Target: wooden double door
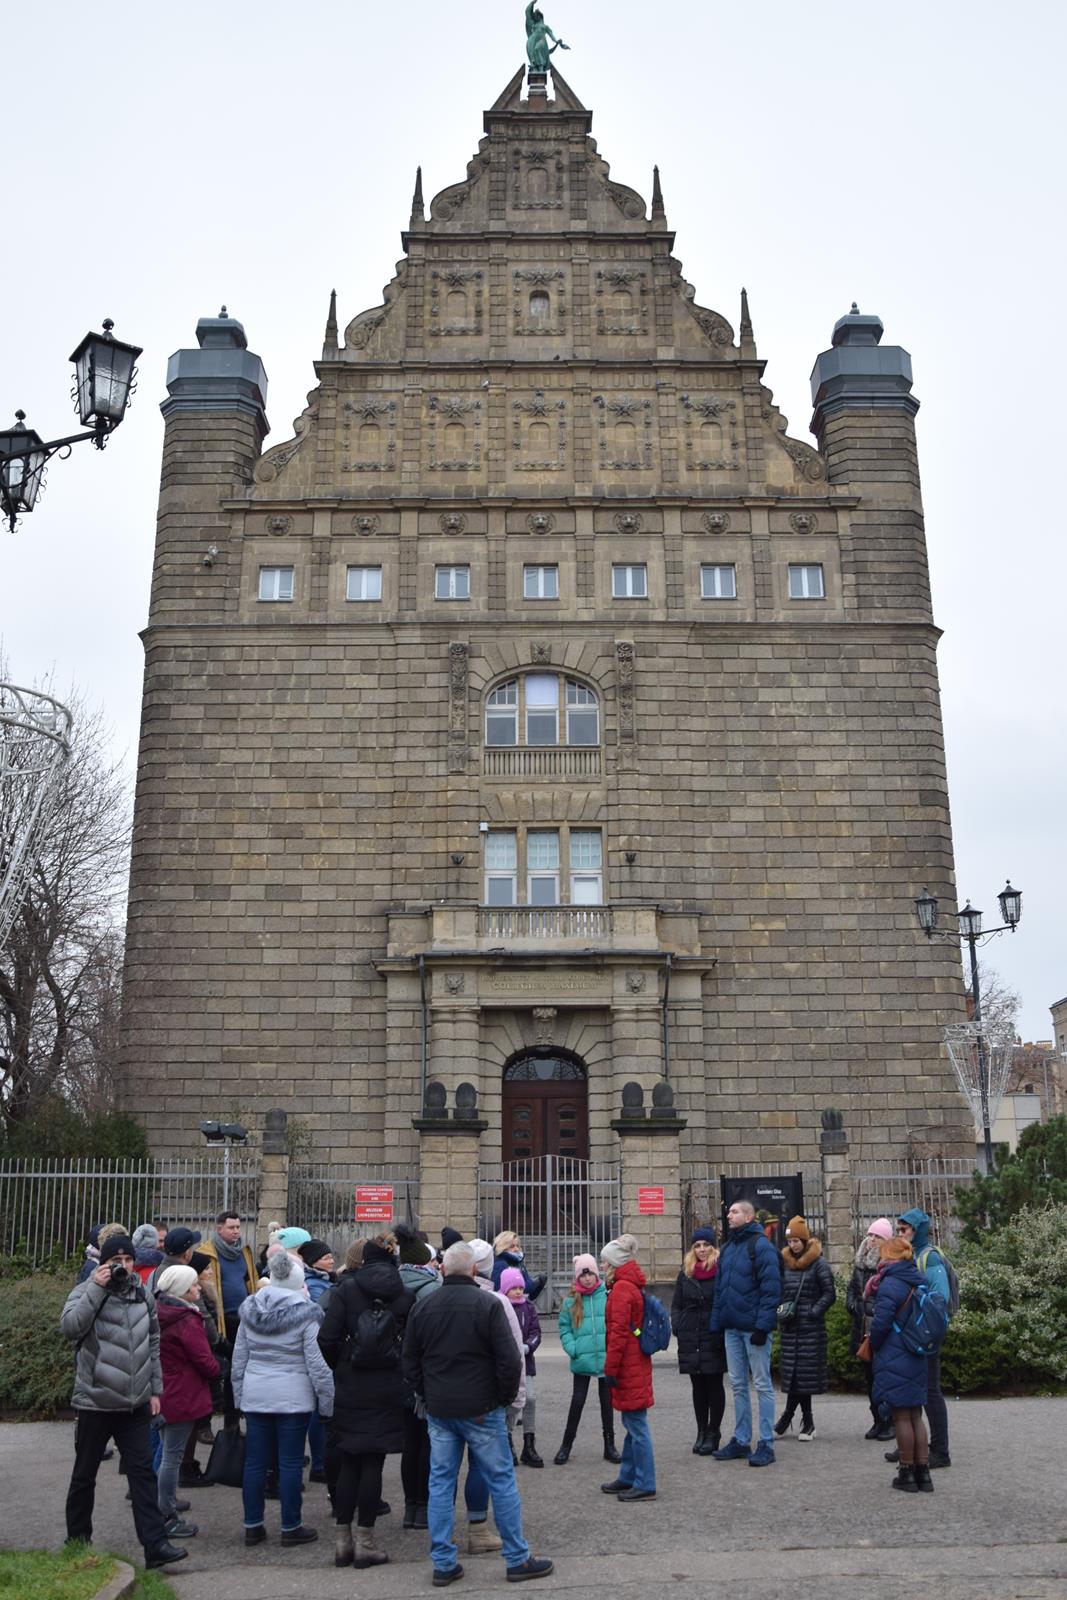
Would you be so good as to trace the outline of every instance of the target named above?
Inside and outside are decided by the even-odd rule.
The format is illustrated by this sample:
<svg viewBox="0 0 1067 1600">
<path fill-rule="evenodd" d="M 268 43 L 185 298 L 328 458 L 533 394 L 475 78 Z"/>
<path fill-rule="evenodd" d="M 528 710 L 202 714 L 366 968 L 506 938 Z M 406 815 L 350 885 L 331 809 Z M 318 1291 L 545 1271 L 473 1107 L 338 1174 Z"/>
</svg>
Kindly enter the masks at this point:
<svg viewBox="0 0 1067 1600">
<path fill-rule="evenodd" d="M 502 1102 L 502 1157 L 505 1162 L 532 1161 L 546 1155 L 584 1159 L 589 1158 L 588 1083 L 583 1069 L 573 1059 L 551 1052 L 534 1052 L 510 1064 L 505 1071 Z"/>
</svg>

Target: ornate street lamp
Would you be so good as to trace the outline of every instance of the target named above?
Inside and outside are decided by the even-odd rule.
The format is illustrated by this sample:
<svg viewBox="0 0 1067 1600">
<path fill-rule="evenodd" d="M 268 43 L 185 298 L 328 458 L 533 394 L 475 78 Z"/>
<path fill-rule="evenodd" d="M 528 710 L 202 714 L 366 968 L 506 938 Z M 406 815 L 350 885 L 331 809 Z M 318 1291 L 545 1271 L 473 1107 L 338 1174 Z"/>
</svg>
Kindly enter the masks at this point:
<svg viewBox="0 0 1067 1600">
<path fill-rule="evenodd" d="M 113 339 L 111 331 L 113 324 L 109 318 L 103 323 L 103 334 L 88 333 L 70 358 L 76 368 L 72 394 L 82 423 L 90 431 L 45 442 L 35 431 L 24 427 L 25 413 L 18 410 L 16 426 L 0 432 L 0 507 L 13 533 L 19 516 L 32 512 L 43 483 L 45 467 L 52 455 L 69 451 L 74 444 L 90 439 L 102 451 L 109 436 L 124 417 L 134 386 L 135 362 L 142 349 Z"/>
</svg>

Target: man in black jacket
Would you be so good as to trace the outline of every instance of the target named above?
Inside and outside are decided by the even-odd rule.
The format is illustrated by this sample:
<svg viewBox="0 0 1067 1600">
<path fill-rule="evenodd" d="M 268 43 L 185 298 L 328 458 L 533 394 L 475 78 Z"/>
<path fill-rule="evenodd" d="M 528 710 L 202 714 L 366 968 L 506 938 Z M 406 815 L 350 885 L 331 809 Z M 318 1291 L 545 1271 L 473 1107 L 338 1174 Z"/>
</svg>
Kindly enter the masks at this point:
<svg viewBox="0 0 1067 1600">
<path fill-rule="evenodd" d="M 463 1575 L 452 1534 L 453 1512 L 459 1468 L 466 1444 L 488 1483 L 510 1583 L 548 1575 L 553 1562 L 532 1557 L 523 1535 L 520 1501 L 503 1413 L 518 1393 L 522 1364 L 503 1305 L 495 1295 L 483 1293 L 476 1284 L 474 1256 L 468 1245 L 458 1242 L 445 1251 L 441 1290 L 422 1297 L 409 1317 L 403 1347 L 404 1374 L 416 1396 L 425 1406 L 432 1447 L 428 1514 L 434 1587 L 444 1587 Z"/>
</svg>

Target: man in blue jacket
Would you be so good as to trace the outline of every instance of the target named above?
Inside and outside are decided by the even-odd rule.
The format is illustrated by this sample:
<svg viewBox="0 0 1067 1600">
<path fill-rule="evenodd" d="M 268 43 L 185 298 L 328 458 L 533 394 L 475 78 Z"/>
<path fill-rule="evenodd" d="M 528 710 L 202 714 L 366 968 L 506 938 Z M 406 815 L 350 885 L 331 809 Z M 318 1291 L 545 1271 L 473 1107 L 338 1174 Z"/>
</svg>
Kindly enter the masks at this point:
<svg viewBox="0 0 1067 1600">
<path fill-rule="evenodd" d="M 941 1293 L 947 1308 L 950 1304 L 950 1283 L 942 1254 L 929 1240 L 931 1218 L 926 1212 L 916 1207 L 902 1213 L 897 1220 L 896 1233 L 912 1245 L 914 1260 L 919 1271 L 925 1274 L 931 1290 Z M 927 1380 L 928 1396 L 925 1408 L 929 1426 L 929 1465 L 931 1469 L 946 1468 L 952 1465 L 949 1450 L 948 1413 L 941 1387 L 941 1354 L 939 1350 L 927 1357 Z M 894 1452 L 887 1452 L 887 1459 L 895 1458 Z"/>
<path fill-rule="evenodd" d="M 714 1452 L 714 1460 L 748 1459 L 749 1466 L 760 1467 L 774 1463 L 773 1435 L 775 1400 L 770 1364 L 770 1336 L 775 1327 L 781 1291 L 781 1265 L 778 1252 L 756 1220 L 754 1207 L 747 1201 L 736 1201 L 727 1212 L 728 1233 L 718 1263 L 717 1285 L 711 1321 L 712 1331 L 724 1333 L 728 1367 L 734 1399 L 734 1433 L 727 1445 Z M 752 1417 L 749 1380 L 750 1371 L 758 1394 L 759 1439 L 756 1451 L 751 1451 Z"/>
</svg>

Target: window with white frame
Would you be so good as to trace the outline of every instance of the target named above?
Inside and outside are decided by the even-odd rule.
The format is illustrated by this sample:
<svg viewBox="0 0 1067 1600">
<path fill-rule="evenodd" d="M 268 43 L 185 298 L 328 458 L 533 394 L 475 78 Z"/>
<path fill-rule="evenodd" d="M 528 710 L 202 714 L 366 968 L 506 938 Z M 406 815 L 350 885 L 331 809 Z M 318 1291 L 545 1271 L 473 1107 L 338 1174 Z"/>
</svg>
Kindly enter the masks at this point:
<svg viewBox="0 0 1067 1600">
<path fill-rule="evenodd" d="M 290 566 L 278 566 L 276 567 L 260 567 L 259 572 L 258 597 L 260 601 L 278 602 L 283 601 L 292 601 L 294 592 L 294 568 Z"/>
<path fill-rule="evenodd" d="M 347 570 L 346 589 L 346 600 L 359 602 L 380 601 L 382 597 L 382 570 L 381 566 L 363 567 L 349 566 Z"/>
<path fill-rule="evenodd" d="M 735 599 L 737 594 L 736 581 L 736 567 L 732 564 L 703 564 L 700 569 L 701 589 L 701 597 L 707 599 Z"/>
<path fill-rule="evenodd" d="M 599 905 L 604 903 L 603 846 L 601 831 L 592 829 L 563 828 L 493 829 L 484 834 L 484 903 L 488 906 L 511 906 L 521 903 L 531 906 L 550 906 L 564 903 L 562 888 L 566 887 L 567 903 L 575 905 Z M 525 901 L 518 901 L 518 885 L 524 885 Z"/>
<path fill-rule="evenodd" d="M 499 685 L 487 695 L 485 711 L 485 742 L 488 747 L 553 746 L 562 743 L 572 746 L 597 746 L 600 741 L 599 702 L 595 692 L 579 682 L 548 673 L 530 673 Z"/>
<path fill-rule="evenodd" d="M 612 564 L 612 592 L 614 598 L 647 598 L 648 593 L 646 564 Z"/>
<path fill-rule="evenodd" d="M 466 600 L 470 598 L 470 565 L 438 565 L 435 569 L 435 599 L 440 600 Z"/>
<path fill-rule="evenodd" d="M 790 564 L 788 569 L 789 583 L 789 598 L 794 599 L 825 599 L 824 571 L 821 564 Z"/>
<path fill-rule="evenodd" d="M 554 600 L 559 598 L 559 570 L 557 565 L 526 564 L 523 568 L 523 597 L 527 600 L 550 599 Z"/>
</svg>

